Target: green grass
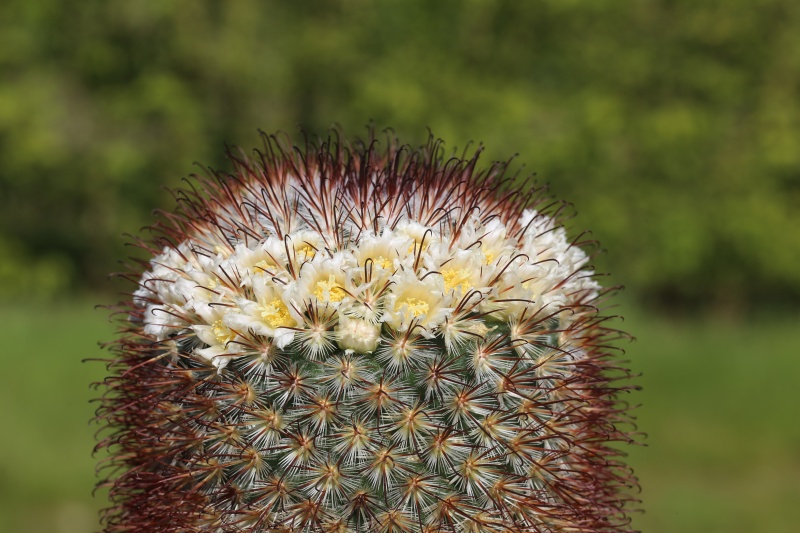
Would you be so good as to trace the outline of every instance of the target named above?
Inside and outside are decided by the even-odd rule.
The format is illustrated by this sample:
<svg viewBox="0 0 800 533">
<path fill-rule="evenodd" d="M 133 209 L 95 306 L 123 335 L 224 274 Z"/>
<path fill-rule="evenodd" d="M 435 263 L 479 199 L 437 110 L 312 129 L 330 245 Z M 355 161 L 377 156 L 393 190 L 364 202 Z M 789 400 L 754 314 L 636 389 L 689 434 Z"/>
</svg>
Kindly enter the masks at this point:
<svg viewBox="0 0 800 533">
<path fill-rule="evenodd" d="M 800 489 L 800 426 L 797 413 L 800 370 L 800 342 L 797 336 L 797 318 L 737 323 L 672 323 L 626 312 L 630 318 L 624 326 L 639 339 L 627 348 L 635 369 L 644 373 L 638 381 L 644 388 L 635 400 L 643 404 L 637 412 L 641 430 L 648 434 L 647 447 L 631 451 L 631 462 L 641 479 L 644 514 L 636 518 L 636 526 L 647 532 L 795 532 L 800 515 L 797 499 Z"/>
<path fill-rule="evenodd" d="M 98 394 L 88 388 L 91 382 L 102 379 L 105 370 L 101 363 L 81 362 L 85 358 L 103 356 L 97 341 L 110 339 L 114 330 L 103 310 L 95 311 L 91 303 L 83 302 L 73 306 L 0 306 L 4 338 L 3 378 L 0 390 L 0 425 L 3 429 L 0 439 L 0 532 L 53 533 L 84 533 L 98 529 L 97 511 L 105 504 L 100 498 L 93 499 L 95 457 L 91 455 L 97 426 L 88 424 L 95 408 L 89 401 Z"/>
<path fill-rule="evenodd" d="M 647 447 L 632 448 L 630 460 L 641 479 L 644 514 L 635 516 L 635 525 L 647 532 L 791 532 L 800 521 L 800 507 L 796 502 L 800 489 L 800 424 L 796 423 L 800 380 L 800 343 L 795 332 L 798 317 L 742 323 L 675 323 L 635 313 L 627 308 L 625 328 L 639 339 L 626 347 L 634 369 L 644 374 L 636 381 L 645 388 L 631 399 L 644 405 L 637 411 L 641 430 L 648 433 Z M 95 459 L 91 457 L 95 427 L 87 423 L 93 413 L 89 383 L 102 378 L 104 370 L 100 363 L 80 363 L 83 358 L 101 356 L 96 342 L 109 339 L 113 331 L 103 311 L 94 311 L 90 302 L 70 306 L 0 306 L 4 341 L 3 374 L 0 402 L 0 532 L 85 533 L 97 529 L 96 511 L 105 504 L 102 494 L 92 499 Z"/>
</svg>

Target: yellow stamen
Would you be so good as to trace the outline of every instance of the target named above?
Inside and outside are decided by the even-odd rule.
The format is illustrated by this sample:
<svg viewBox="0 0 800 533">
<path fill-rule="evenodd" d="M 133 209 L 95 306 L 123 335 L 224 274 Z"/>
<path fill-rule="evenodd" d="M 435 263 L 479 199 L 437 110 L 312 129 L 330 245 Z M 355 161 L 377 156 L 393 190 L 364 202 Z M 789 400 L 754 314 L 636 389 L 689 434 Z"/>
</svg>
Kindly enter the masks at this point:
<svg viewBox="0 0 800 533">
<path fill-rule="evenodd" d="M 260 314 L 265 323 L 274 329 L 281 327 L 291 327 L 295 322 L 290 315 L 287 307 L 283 301 L 277 298 L 276 297 L 273 301 L 266 305 L 260 307 Z"/>
<path fill-rule="evenodd" d="M 377 259 L 374 259 L 374 264 L 381 267 L 381 268 L 388 269 L 392 267 L 393 266 L 393 262 L 391 260 L 387 259 L 382 256 L 378 256 Z"/>
<path fill-rule="evenodd" d="M 401 305 L 405 304 L 409 312 L 415 317 L 417 317 L 423 314 L 427 314 L 429 310 L 429 304 L 426 302 L 416 298 L 410 297 L 400 302 Z"/>
<path fill-rule="evenodd" d="M 445 288 L 446 292 L 460 286 L 462 292 L 466 292 L 472 288 L 469 282 L 469 276 L 466 270 L 449 268 L 442 271 L 442 275 L 444 279 Z"/>
<path fill-rule="evenodd" d="M 485 263 L 486 265 L 490 265 L 494 262 L 495 255 L 492 251 L 486 250 L 484 250 L 483 253 L 485 259 Z"/>
<path fill-rule="evenodd" d="M 295 250 L 298 255 L 303 255 L 307 259 L 312 259 L 316 253 L 316 249 L 310 245 L 305 244 Z"/>
<path fill-rule="evenodd" d="M 256 274 L 263 274 L 277 265 L 266 259 L 265 259 L 259 261 L 254 264 Z"/>
<path fill-rule="evenodd" d="M 231 341 L 235 338 L 236 334 L 229 328 L 223 323 L 222 318 L 213 323 L 212 330 L 218 343 L 224 345 Z"/>
<path fill-rule="evenodd" d="M 324 301 L 339 302 L 345 298 L 346 294 L 342 287 L 337 282 L 334 275 L 330 274 L 327 281 L 324 280 L 317 282 L 315 291 L 314 292 L 314 296 L 318 299 Z M 325 297 L 326 293 L 328 297 Z"/>
<path fill-rule="evenodd" d="M 420 241 L 415 239 L 413 243 L 408 247 L 407 253 L 415 253 L 420 251 Z M 429 239 L 425 239 L 427 240 L 421 244 L 421 251 L 424 252 L 428 247 L 429 243 Z"/>
</svg>

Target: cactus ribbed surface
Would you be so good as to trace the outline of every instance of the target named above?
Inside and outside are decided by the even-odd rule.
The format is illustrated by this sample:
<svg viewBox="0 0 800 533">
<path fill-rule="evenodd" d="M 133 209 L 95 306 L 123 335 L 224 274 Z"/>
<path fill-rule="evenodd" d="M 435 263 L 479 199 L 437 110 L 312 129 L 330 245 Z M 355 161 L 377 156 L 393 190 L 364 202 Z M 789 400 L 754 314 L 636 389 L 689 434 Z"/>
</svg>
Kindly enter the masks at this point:
<svg viewBox="0 0 800 533">
<path fill-rule="evenodd" d="M 152 255 L 127 274 L 137 288 L 120 310 L 124 326 L 116 344 L 99 416 L 110 431 L 98 447 L 110 450 L 113 469 L 106 482 L 114 505 L 105 513 L 106 532 L 493 532 L 628 531 L 626 509 L 635 480 L 619 458 L 618 443 L 630 441 L 631 420 L 618 394 L 629 387 L 610 344 L 622 334 L 607 327 L 600 303 L 608 293 L 595 280 L 580 242 L 570 241 L 558 220 L 562 207 L 497 163 L 481 170 L 477 157 L 450 157 L 436 140 L 417 150 L 402 146 L 393 138 L 348 144 L 338 137 L 296 149 L 276 137 L 264 137 L 264 147 L 251 157 L 232 155 L 234 172 L 194 178 L 190 187 L 177 193 L 176 212 L 162 213 L 150 239 L 136 242 Z"/>
</svg>

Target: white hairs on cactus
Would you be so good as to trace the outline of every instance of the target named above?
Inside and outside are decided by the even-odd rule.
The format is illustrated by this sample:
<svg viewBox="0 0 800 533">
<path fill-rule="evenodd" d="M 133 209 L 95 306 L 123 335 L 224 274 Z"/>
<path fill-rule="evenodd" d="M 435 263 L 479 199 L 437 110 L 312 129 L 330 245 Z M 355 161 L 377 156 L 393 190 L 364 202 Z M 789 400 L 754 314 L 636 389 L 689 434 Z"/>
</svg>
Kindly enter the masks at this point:
<svg viewBox="0 0 800 533">
<path fill-rule="evenodd" d="M 350 145 L 338 140 L 296 149 L 269 136 L 255 159 L 234 155 L 235 173 L 198 178 L 194 188 L 179 192 L 177 214 L 164 213 L 153 240 L 138 243 L 154 255 L 128 276 L 138 285 L 125 311 L 129 319 L 118 343 L 101 415 L 115 432 L 99 445 L 113 450 L 112 464 L 122 467 L 108 482 L 115 505 L 106 514 L 108 532 L 146 525 L 150 531 L 435 532 L 626 531 L 626 506 L 635 480 L 617 458 L 614 442 L 630 440 L 627 407 L 617 400 L 622 376 L 607 344 L 620 334 L 606 327 L 597 305 L 604 293 L 588 266 L 589 258 L 558 222 L 562 204 L 545 202 L 540 190 L 506 177 L 504 163 L 477 170 L 477 158 L 447 158 L 439 141 L 414 151 L 389 138 L 382 152 L 375 141 Z"/>
</svg>

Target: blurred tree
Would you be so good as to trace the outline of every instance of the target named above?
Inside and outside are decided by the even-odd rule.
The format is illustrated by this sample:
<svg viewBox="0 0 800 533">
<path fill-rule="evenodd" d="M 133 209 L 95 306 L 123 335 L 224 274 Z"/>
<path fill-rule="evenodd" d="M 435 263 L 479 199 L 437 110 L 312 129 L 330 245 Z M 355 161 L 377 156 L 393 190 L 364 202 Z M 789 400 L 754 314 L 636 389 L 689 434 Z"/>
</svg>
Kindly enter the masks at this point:
<svg viewBox="0 0 800 533">
<path fill-rule="evenodd" d="M 104 276 L 127 251 L 121 248 L 120 232 L 135 232 L 151 220 L 150 208 L 172 204 L 160 185 L 174 186 L 191 171 L 194 159 L 224 170 L 223 143 L 257 146 L 256 129 L 293 131 L 298 122 L 318 133 L 338 121 L 352 136 L 369 120 L 395 128 L 404 141 L 422 143 L 426 126 L 458 148 L 472 139 L 486 143 L 488 158 L 505 158 L 512 153 L 579 209 L 574 229 L 589 228 L 611 254 L 598 257 L 598 268 L 611 271 L 641 298 L 686 305 L 766 303 L 800 296 L 800 35 L 800 4 L 793 0 L 732 0 L 697 3 L 690 0 L 545 0 L 538 2 L 489 1 L 349 0 L 307 2 L 179 0 L 114 3 L 85 0 L 78 9 L 57 0 L 5 0 L 0 13 L 0 295 L 50 293 L 68 288 L 107 288 Z"/>
</svg>

